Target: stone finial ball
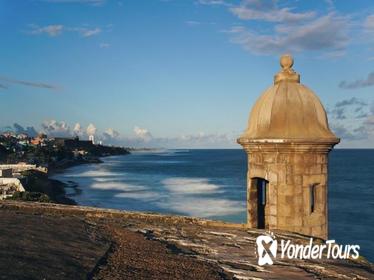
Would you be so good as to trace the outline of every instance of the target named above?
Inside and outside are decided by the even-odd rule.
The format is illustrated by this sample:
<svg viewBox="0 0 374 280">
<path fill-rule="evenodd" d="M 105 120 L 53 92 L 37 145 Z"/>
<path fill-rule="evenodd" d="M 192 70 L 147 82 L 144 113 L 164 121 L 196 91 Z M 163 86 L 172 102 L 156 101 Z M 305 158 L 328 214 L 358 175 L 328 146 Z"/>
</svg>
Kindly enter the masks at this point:
<svg viewBox="0 0 374 280">
<path fill-rule="evenodd" d="M 290 69 L 293 65 L 294 62 L 292 56 L 287 54 L 283 55 L 282 55 L 280 59 L 280 64 L 283 69 Z"/>
</svg>

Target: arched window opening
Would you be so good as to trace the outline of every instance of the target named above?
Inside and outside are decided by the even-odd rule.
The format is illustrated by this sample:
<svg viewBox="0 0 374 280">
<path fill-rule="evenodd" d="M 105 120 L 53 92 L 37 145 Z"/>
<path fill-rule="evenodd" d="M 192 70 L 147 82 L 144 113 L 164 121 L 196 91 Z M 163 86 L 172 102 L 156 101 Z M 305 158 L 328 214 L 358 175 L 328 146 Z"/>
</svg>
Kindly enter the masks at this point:
<svg viewBox="0 0 374 280">
<path fill-rule="evenodd" d="M 318 184 L 314 184 L 312 185 L 311 185 L 309 190 L 310 192 L 310 213 L 314 213 L 316 209 L 316 202 L 317 192 L 317 188 Z"/>
<path fill-rule="evenodd" d="M 262 178 L 254 178 L 253 181 L 253 186 L 255 186 L 257 194 L 257 228 L 260 229 L 265 229 L 265 209 L 267 201 L 267 187 L 268 181 Z"/>
</svg>

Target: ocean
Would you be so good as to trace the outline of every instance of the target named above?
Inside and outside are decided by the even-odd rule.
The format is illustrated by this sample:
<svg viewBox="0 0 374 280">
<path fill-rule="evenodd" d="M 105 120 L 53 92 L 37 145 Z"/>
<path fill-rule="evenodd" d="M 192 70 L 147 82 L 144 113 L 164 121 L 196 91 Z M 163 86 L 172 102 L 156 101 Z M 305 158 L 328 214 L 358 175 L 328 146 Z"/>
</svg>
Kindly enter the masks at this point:
<svg viewBox="0 0 374 280">
<path fill-rule="evenodd" d="M 68 169 L 63 173 L 57 174 L 54 178 L 68 183 L 67 195 L 81 205 L 137 211 L 177 214 L 234 222 L 244 223 L 246 219 L 246 155 L 243 150 L 165 150 L 153 152 L 135 152 L 129 155 L 108 157 L 104 158 L 102 164 L 79 165 Z M 334 239 L 341 244 L 360 244 L 360 253 L 368 259 L 374 262 L 374 150 L 351 150 L 335 149 L 330 153 L 329 162 L 329 189 L 328 193 L 329 217 L 329 239 Z"/>
</svg>

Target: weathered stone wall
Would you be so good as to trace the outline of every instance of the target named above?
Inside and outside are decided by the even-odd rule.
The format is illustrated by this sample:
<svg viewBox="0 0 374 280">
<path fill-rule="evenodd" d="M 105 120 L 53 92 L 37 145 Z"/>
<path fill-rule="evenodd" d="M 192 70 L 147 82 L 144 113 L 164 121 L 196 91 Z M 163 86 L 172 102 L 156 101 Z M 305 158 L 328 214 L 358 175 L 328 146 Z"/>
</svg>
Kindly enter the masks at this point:
<svg viewBox="0 0 374 280">
<path fill-rule="evenodd" d="M 265 219 L 265 228 L 270 229 L 278 229 L 291 231 L 319 237 L 326 239 L 328 231 L 327 218 L 327 165 L 329 148 L 325 146 L 281 144 L 266 144 L 250 145 L 248 152 L 248 193 L 247 197 L 248 201 L 248 224 L 252 227 L 257 227 L 257 190 L 255 178 L 262 178 L 268 181 L 266 196 Z M 315 185 L 315 196 L 314 212 L 311 208 L 311 185 Z"/>
</svg>

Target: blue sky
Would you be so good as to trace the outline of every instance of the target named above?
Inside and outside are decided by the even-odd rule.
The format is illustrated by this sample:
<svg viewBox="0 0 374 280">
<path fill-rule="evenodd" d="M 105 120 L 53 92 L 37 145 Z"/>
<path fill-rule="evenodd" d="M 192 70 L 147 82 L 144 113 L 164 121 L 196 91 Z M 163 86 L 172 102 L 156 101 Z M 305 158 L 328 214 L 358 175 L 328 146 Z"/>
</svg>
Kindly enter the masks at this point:
<svg viewBox="0 0 374 280">
<path fill-rule="evenodd" d="M 249 112 L 257 97 L 272 83 L 273 75 L 279 71 L 279 55 L 285 52 L 291 52 L 295 60 L 294 69 L 301 74 L 302 82 L 311 88 L 318 94 L 329 113 L 330 125 L 342 140 L 340 147 L 374 147 L 374 4 L 370 1 L 277 1 L 171 0 L 123 1 L 99 0 L 36 0 L 22 1 L 0 0 L 0 109 L 1 113 L 0 128 L 7 129 L 44 131 L 51 135 L 79 135 L 87 138 L 87 129 L 105 142 L 126 145 L 175 147 L 241 147 L 234 142 L 246 126 Z"/>
</svg>

